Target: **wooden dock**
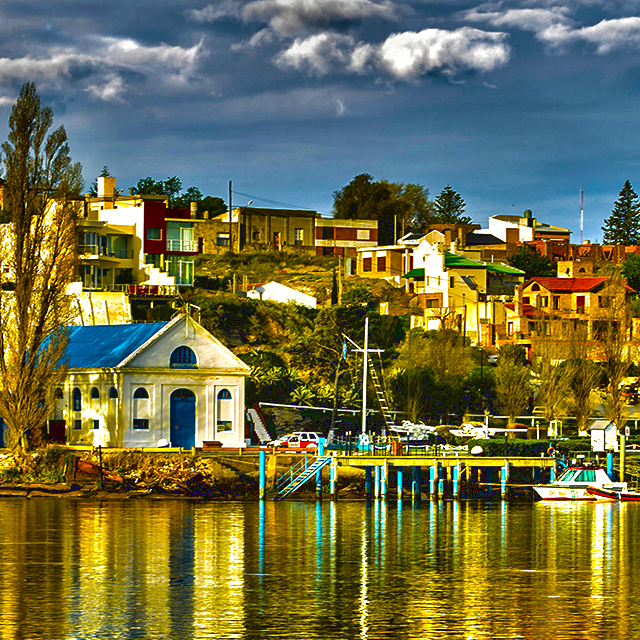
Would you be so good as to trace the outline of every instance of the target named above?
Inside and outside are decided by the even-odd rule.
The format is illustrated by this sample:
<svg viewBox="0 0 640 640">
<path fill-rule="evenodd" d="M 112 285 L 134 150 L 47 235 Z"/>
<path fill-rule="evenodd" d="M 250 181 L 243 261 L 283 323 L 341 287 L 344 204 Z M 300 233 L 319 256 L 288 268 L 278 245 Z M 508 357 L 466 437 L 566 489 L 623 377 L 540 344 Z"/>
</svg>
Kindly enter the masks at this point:
<svg viewBox="0 0 640 640">
<path fill-rule="evenodd" d="M 426 493 L 431 500 L 446 498 L 457 500 L 473 497 L 480 498 L 494 497 L 497 491 L 502 499 L 508 499 L 516 493 L 529 492 L 534 484 L 539 484 L 544 479 L 552 482 L 555 478 L 557 462 L 555 458 L 543 457 L 495 457 L 473 456 L 465 452 L 450 452 L 445 455 L 353 455 L 332 451 L 323 456 L 321 452 L 312 460 L 323 459 L 329 472 L 329 497 L 336 500 L 338 496 L 337 488 L 340 469 L 351 467 L 365 470 L 365 490 L 367 498 L 385 500 L 390 498 L 419 500 Z M 260 468 L 261 486 L 266 488 L 266 479 L 263 471 L 266 467 L 266 455 L 261 455 Z M 316 473 L 316 495 L 321 498 L 322 488 L 322 467 Z M 260 496 L 263 500 L 267 492 L 261 489 Z M 291 483 L 296 482 L 295 474 L 291 473 Z M 514 475 L 518 475 L 519 481 L 514 481 Z"/>
</svg>

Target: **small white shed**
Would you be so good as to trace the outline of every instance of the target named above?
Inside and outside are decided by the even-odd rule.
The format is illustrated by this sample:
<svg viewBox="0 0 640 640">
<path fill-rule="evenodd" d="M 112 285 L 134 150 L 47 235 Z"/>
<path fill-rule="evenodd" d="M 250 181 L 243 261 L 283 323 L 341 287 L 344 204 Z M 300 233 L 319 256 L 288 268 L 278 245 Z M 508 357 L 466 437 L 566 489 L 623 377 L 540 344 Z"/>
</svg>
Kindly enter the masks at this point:
<svg viewBox="0 0 640 640">
<path fill-rule="evenodd" d="M 609 420 L 597 420 L 590 426 L 589 430 L 591 433 L 591 447 L 594 452 L 618 451 L 618 446 L 617 429 L 615 423 Z"/>
<path fill-rule="evenodd" d="M 274 281 L 272 281 L 264 285 L 254 288 L 247 293 L 247 296 L 254 299 L 267 300 L 284 303 L 294 303 L 312 308 L 316 308 L 317 301 L 315 297 Z"/>
</svg>

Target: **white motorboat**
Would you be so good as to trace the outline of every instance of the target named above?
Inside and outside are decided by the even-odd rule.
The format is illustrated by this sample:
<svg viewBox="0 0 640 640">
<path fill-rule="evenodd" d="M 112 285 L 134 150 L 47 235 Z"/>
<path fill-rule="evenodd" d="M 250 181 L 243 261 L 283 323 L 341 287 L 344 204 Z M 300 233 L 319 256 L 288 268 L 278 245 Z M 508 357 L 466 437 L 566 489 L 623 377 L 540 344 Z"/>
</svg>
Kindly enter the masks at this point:
<svg viewBox="0 0 640 640">
<path fill-rule="evenodd" d="M 555 482 L 547 485 L 537 485 L 533 487 L 538 496 L 544 500 L 595 500 L 595 496 L 586 491 L 588 487 L 604 489 L 616 492 L 627 492 L 627 486 L 626 482 L 614 483 L 603 468 L 586 461 L 574 461 Z"/>
</svg>

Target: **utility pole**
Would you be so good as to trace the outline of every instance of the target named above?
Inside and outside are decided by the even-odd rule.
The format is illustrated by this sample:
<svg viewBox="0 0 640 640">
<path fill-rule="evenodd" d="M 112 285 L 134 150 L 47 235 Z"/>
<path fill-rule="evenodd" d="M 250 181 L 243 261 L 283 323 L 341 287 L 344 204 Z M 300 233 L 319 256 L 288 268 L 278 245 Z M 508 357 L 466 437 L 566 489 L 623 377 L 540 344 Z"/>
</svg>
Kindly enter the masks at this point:
<svg viewBox="0 0 640 640">
<path fill-rule="evenodd" d="M 229 180 L 229 250 L 233 252 L 233 243 L 232 222 L 232 182 L 233 181 Z"/>
</svg>

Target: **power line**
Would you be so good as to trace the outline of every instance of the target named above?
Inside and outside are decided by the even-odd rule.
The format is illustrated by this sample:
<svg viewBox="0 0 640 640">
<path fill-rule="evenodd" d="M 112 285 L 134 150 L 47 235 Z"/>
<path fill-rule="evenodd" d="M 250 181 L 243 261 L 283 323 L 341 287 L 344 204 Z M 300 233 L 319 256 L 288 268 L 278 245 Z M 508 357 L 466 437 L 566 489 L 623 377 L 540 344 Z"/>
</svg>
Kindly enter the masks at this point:
<svg viewBox="0 0 640 640">
<path fill-rule="evenodd" d="M 232 193 L 250 198 L 254 200 L 257 200 L 282 207 L 300 210 L 312 211 L 316 211 L 323 215 L 331 215 L 331 214 L 306 207 L 291 204 L 268 199 L 264 198 L 258 196 L 237 191 L 233 190 Z"/>
</svg>

